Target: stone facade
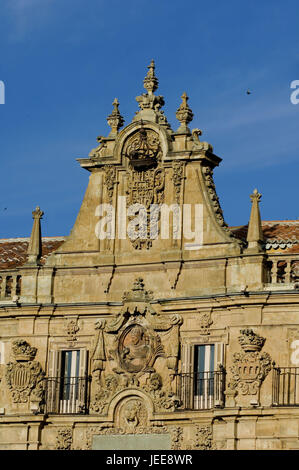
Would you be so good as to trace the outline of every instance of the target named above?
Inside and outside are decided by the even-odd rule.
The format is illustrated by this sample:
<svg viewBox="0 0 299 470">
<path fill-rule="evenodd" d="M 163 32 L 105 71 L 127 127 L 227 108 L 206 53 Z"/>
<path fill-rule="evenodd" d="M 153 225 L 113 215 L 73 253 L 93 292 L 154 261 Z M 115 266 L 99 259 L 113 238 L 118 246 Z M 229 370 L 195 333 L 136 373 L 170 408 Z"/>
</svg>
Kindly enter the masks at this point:
<svg viewBox="0 0 299 470">
<path fill-rule="evenodd" d="M 144 80 L 145 93 L 136 98 L 140 109 L 125 128 L 117 99 L 107 120 L 111 130 L 108 137 L 98 137 L 99 145 L 91 151 L 89 156 L 78 160 L 82 168 L 90 172 L 89 184 L 75 224 L 69 236 L 45 239 L 41 235 L 42 212 L 38 207 L 33 213 L 34 224 L 30 239 L 0 239 L 0 449 L 91 449 L 119 436 L 127 436 L 126 447 L 130 436 L 144 436 L 144 443 L 156 442 L 153 436 L 162 435 L 165 447 L 173 449 L 299 449 L 299 221 L 262 222 L 259 207 L 261 196 L 256 189 L 251 196 L 251 211 L 248 227 L 228 227 L 225 222 L 213 180 L 213 171 L 221 161 L 209 143 L 200 140 L 201 130 L 188 128 L 193 116 L 185 92 L 176 114 L 180 124 L 177 131 L 172 130 L 163 111 L 164 98 L 155 94 L 158 84 L 153 61 Z M 198 221 L 200 228 L 194 243 L 188 233 L 188 214 L 184 207 L 190 208 L 191 232 Z M 143 206 L 142 216 L 136 223 L 134 211 L 123 218 L 124 208 Z M 165 215 L 160 207 L 171 210 L 168 237 L 164 227 Z M 153 217 L 156 221 L 153 232 L 149 224 Z M 114 209 L 101 212 L 108 205 Z"/>
</svg>

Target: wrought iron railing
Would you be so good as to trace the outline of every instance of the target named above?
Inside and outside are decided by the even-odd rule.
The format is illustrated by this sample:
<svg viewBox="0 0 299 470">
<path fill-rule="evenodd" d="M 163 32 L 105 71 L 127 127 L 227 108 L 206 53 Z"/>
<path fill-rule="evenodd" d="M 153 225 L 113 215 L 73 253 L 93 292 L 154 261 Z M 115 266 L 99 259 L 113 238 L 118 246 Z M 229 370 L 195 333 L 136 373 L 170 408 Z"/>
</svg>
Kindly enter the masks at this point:
<svg viewBox="0 0 299 470">
<path fill-rule="evenodd" d="M 273 396 L 272 400 L 273 406 L 299 406 L 299 367 L 273 367 Z"/>
<path fill-rule="evenodd" d="M 218 371 L 197 373 L 185 373 L 177 374 L 176 379 L 176 392 L 182 403 L 182 409 L 198 410 L 211 409 L 215 407 L 220 407 L 224 406 L 225 373 L 224 368 Z"/>
<path fill-rule="evenodd" d="M 46 412 L 49 414 L 86 414 L 88 409 L 87 403 L 88 391 L 88 377 L 81 377 L 55 378 L 51 377 L 46 379 L 46 398 L 45 402 L 46 406 Z"/>
</svg>

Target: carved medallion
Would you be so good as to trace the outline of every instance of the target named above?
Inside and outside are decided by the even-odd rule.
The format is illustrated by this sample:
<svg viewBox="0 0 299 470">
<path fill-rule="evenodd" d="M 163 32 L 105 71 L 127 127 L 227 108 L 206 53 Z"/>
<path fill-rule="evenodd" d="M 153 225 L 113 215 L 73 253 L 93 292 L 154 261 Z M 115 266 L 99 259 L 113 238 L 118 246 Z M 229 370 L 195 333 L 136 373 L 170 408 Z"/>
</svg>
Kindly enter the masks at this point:
<svg viewBox="0 0 299 470">
<path fill-rule="evenodd" d="M 145 329 L 140 325 L 133 324 L 126 329 L 122 334 L 119 341 L 119 355 L 121 367 L 128 372 L 133 373 L 139 372 L 147 367 L 151 358 L 153 348 L 149 334 L 147 334 Z"/>
</svg>

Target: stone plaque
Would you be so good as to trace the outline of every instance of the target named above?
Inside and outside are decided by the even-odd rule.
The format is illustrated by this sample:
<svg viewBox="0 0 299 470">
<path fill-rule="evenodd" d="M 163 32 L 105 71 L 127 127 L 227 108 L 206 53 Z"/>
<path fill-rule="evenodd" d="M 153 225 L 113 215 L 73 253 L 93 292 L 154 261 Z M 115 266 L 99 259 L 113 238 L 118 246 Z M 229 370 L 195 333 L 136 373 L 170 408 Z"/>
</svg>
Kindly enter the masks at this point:
<svg viewBox="0 0 299 470">
<path fill-rule="evenodd" d="M 94 435 L 92 443 L 92 450 L 171 450 L 171 436 L 168 434 L 128 434 L 126 435 Z"/>
</svg>

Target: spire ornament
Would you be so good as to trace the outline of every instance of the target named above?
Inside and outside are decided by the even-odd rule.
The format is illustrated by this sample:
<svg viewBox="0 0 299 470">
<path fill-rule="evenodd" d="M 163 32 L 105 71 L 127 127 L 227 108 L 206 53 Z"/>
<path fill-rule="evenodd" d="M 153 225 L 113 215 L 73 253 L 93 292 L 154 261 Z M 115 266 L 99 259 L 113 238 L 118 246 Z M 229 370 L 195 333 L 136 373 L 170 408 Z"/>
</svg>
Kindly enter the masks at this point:
<svg viewBox="0 0 299 470">
<path fill-rule="evenodd" d="M 170 126 L 163 111 L 160 110 L 165 103 L 164 99 L 162 95 L 157 96 L 153 93 L 158 89 L 158 79 L 155 74 L 155 64 L 153 59 L 148 67 L 148 71 L 143 83 L 147 93 L 143 93 L 142 95 L 136 97 L 136 100 L 139 106 L 140 111 L 136 112 L 136 116 L 134 117 L 133 121 L 138 121 L 142 120 L 147 121 L 158 123 L 170 130 Z"/>
<path fill-rule="evenodd" d="M 117 135 L 118 131 L 123 125 L 125 121 L 124 120 L 119 111 L 119 103 L 117 99 L 118 98 L 115 98 L 112 104 L 113 104 L 113 110 L 112 112 L 107 118 L 108 125 L 111 127 L 111 131 L 109 135 L 109 137 L 113 137 Z"/>
<path fill-rule="evenodd" d="M 147 91 L 149 95 L 152 95 L 158 88 L 158 80 L 156 76 L 155 75 L 155 64 L 153 59 L 148 67 L 148 69 L 149 69 L 143 83 L 144 83 L 144 87 Z"/>
<path fill-rule="evenodd" d="M 253 194 L 250 195 L 250 200 L 251 198 L 252 205 L 249 223 L 248 228 L 247 238 L 248 246 L 247 250 L 261 252 L 259 251 L 263 251 L 262 242 L 263 244 L 263 234 L 261 220 L 259 205 L 262 196 L 257 189 L 254 189 Z"/>
<path fill-rule="evenodd" d="M 188 127 L 188 123 L 192 121 L 194 115 L 187 102 L 189 98 L 186 93 L 187 92 L 184 92 L 181 97 L 182 98 L 182 102 L 176 113 L 176 117 L 177 119 L 181 124 L 177 131 L 179 133 L 190 133 L 190 129 Z"/>
<path fill-rule="evenodd" d="M 28 264 L 39 265 L 40 258 L 42 253 L 42 246 L 41 229 L 41 225 L 40 221 L 45 213 L 37 206 L 35 210 L 32 213 L 33 219 L 34 221 L 31 235 L 28 248 Z"/>
</svg>

